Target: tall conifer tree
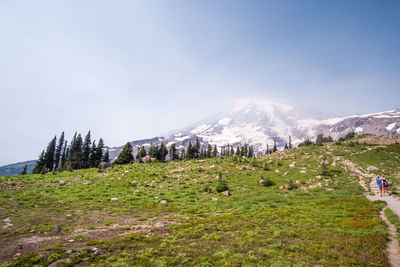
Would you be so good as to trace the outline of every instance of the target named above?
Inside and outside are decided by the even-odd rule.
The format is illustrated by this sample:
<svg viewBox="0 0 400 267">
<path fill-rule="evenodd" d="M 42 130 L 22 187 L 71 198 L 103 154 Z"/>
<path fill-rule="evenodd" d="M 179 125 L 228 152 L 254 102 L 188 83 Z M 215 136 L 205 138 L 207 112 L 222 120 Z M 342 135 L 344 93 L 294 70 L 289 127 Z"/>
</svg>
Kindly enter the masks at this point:
<svg viewBox="0 0 400 267">
<path fill-rule="evenodd" d="M 54 170 L 58 169 L 58 168 L 63 151 L 64 139 L 64 133 L 63 131 L 58 142 L 58 144 L 55 151 L 55 155 Z"/>
<path fill-rule="evenodd" d="M 82 166 L 83 168 L 87 168 L 91 167 L 90 161 L 91 149 L 91 143 L 92 145 L 91 138 L 90 130 L 85 137 L 82 149 Z"/>
<path fill-rule="evenodd" d="M 118 156 L 116 160 L 113 162 L 116 164 L 123 164 L 132 163 L 134 159 L 132 152 L 132 147 L 130 143 L 131 142 L 127 142 L 127 143 L 123 148 L 121 152 Z"/>
</svg>

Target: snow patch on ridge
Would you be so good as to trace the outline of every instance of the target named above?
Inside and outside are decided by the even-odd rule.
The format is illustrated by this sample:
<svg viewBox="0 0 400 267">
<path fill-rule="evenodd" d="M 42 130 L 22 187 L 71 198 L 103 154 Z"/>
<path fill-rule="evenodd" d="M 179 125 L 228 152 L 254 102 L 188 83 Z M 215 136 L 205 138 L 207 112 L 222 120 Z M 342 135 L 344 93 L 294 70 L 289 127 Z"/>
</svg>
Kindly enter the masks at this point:
<svg viewBox="0 0 400 267">
<path fill-rule="evenodd" d="M 226 117 L 222 119 L 217 122 L 221 125 L 228 125 L 230 123 L 231 119 L 231 118 Z"/>
<path fill-rule="evenodd" d="M 355 129 L 355 133 L 360 133 L 364 130 L 363 129 L 362 127 L 358 127 Z"/>
<path fill-rule="evenodd" d="M 386 128 L 386 130 L 390 131 L 395 127 L 396 123 L 396 122 L 389 124 Z"/>
<path fill-rule="evenodd" d="M 209 127 L 209 125 L 203 125 L 205 124 L 198 126 L 191 131 L 190 132 L 190 133 L 195 134 L 201 133 L 202 132 L 208 129 Z"/>
</svg>

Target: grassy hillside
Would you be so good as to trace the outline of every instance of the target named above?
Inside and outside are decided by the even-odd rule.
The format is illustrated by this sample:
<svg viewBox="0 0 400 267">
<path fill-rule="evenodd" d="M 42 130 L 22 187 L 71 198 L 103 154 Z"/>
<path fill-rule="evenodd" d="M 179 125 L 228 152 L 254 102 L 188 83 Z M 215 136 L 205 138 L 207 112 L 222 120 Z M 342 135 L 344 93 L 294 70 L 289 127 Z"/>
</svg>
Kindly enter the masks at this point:
<svg viewBox="0 0 400 267">
<path fill-rule="evenodd" d="M 400 186 L 397 167 L 400 149 L 399 145 L 371 146 L 360 144 L 343 144 L 337 145 L 304 147 L 255 159 L 243 159 L 232 157 L 174 162 L 117 166 L 103 172 L 94 169 L 54 174 L 0 177 L 0 223 L 3 228 L 0 232 L 0 261 L 4 266 L 45 265 L 52 263 L 62 266 L 82 265 L 123 266 L 135 265 L 142 266 L 222 266 L 266 266 L 309 266 L 354 265 L 389 266 L 385 251 L 388 230 L 377 214 L 385 205 L 381 202 L 370 203 L 365 199 L 363 190 L 358 183 L 358 178 L 351 175 L 339 162 L 348 159 L 364 168 L 373 165 L 383 169 L 386 176 L 396 186 Z M 217 192 L 217 187 L 225 182 L 229 189 L 229 197 Z M 273 182 L 272 186 L 259 186 L 260 177 Z M 321 163 L 324 156 L 329 162 L 327 169 L 323 170 Z M 338 163 L 338 168 L 330 165 L 334 161 Z M 288 165 L 296 161 L 295 168 Z"/>
</svg>

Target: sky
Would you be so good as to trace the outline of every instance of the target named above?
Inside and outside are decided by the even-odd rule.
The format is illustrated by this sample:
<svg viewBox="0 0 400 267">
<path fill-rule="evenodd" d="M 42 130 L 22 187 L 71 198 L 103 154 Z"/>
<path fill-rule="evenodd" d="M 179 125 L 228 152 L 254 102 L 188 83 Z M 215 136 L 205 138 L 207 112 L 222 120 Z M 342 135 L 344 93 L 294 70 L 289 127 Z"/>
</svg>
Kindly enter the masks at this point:
<svg viewBox="0 0 400 267">
<path fill-rule="evenodd" d="M 0 4 L 0 165 L 35 159 L 52 137 L 64 131 L 69 140 L 76 130 L 84 135 L 90 129 L 94 140 L 102 136 L 107 146 L 119 146 L 129 141 L 153 137 L 170 130 L 184 127 L 227 108 L 226 103 L 240 98 L 259 98 L 299 107 L 305 107 L 336 115 L 369 113 L 390 110 L 400 106 L 400 1 L 341 0 L 329 1 L 212 0 L 78 1 L 35 1 L 3 0 Z"/>
</svg>

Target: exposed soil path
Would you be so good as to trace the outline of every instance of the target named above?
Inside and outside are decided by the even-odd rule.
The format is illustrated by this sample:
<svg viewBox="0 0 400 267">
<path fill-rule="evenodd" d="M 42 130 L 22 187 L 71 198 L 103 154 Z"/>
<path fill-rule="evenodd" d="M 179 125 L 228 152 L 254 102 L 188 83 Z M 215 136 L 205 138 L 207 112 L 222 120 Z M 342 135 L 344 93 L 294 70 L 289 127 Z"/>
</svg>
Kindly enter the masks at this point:
<svg viewBox="0 0 400 267">
<path fill-rule="evenodd" d="M 388 206 L 396 215 L 400 217 L 400 202 L 397 198 L 388 195 L 380 196 L 378 187 L 376 183 L 374 174 L 366 173 L 357 168 L 355 164 L 349 160 L 342 160 L 342 163 L 352 172 L 358 175 L 360 184 L 366 192 L 364 196 L 371 201 L 381 200 L 387 202 Z M 388 256 L 391 266 L 400 266 L 400 249 L 398 241 L 398 234 L 396 228 L 393 224 L 388 221 L 385 215 L 384 210 L 380 211 L 380 216 L 385 223 L 388 227 L 390 240 L 387 245 Z M 371 180 L 368 188 L 365 178 L 371 178 Z M 370 189 L 373 194 L 375 195 L 370 195 Z"/>
<path fill-rule="evenodd" d="M 400 266 L 400 253 L 398 239 L 398 234 L 395 226 L 389 222 L 385 215 L 384 209 L 380 212 L 380 216 L 382 219 L 386 224 L 388 226 L 390 242 L 387 245 L 388 256 L 390 265 L 393 266 Z"/>
</svg>

